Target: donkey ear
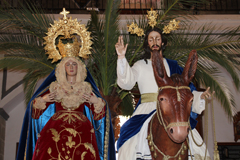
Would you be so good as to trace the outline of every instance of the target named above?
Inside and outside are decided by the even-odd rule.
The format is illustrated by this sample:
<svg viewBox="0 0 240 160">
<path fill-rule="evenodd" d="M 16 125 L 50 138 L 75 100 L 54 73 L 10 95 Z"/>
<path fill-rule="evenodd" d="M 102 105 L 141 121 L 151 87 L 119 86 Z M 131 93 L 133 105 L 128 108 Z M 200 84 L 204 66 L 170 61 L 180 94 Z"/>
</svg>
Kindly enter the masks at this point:
<svg viewBox="0 0 240 160">
<path fill-rule="evenodd" d="M 153 70 L 156 82 L 159 87 L 164 85 L 168 84 L 168 81 L 171 80 L 167 75 L 166 72 L 164 65 L 163 58 L 162 54 L 157 50 L 153 50 L 152 53 L 152 62 Z"/>
<path fill-rule="evenodd" d="M 194 76 L 195 73 L 197 68 L 197 63 L 198 59 L 197 52 L 196 50 L 192 50 L 190 53 L 184 69 L 182 75 L 184 79 L 185 83 L 185 85 L 189 85 L 190 82 Z"/>
</svg>

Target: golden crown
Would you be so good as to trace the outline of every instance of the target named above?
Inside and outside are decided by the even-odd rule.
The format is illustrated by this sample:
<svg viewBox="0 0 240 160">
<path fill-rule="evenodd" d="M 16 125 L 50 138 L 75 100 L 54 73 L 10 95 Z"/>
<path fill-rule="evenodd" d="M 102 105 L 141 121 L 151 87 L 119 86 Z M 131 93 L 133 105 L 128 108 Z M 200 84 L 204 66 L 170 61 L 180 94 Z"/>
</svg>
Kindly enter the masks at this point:
<svg viewBox="0 0 240 160">
<path fill-rule="evenodd" d="M 45 42 L 45 46 L 44 49 L 45 49 L 49 59 L 53 59 L 52 63 L 57 61 L 67 56 L 70 57 L 75 57 L 79 56 L 85 58 L 87 58 L 89 54 L 91 54 L 90 50 L 91 48 L 92 43 L 90 35 L 90 32 L 88 32 L 84 24 L 79 24 L 81 23 L 77 21 L 77 19 L 72 20 L 72 17 L 67 17 L 67 16 L 70 12 L 65 10 L 63 7 L 63 11 L 59 14 L 63 14 L 63 18 L 58 21 L 54 21 L 54 25 L 50 24 L 51 26 L 48 30 L 47 35 L 48 36 L 44 37 Z M 65 43 L 67 44 L 62 43 L 63 38 L 64 39 L 70 39 L 72 38 L 74 40 L 73 43 Z M 77 36 L 81 37 L 80 38 L 80 42 L 79 43 L 76 37 Z M 58 43 L 56 44 L 56 39 L 59 39 Z"/>
<path fill-rule="evenodd" d="M 151 10 L 149 11 L 147 11 L 148 24 L 153 28 L 157 25 L 157 15 L 158 17 L 157 11 L 154 11 L 151 7 Z M 179 28 L 179 25 L 180 21 L 176 21 L 174 18 L 172 21 L 170 21 L 168 25 L 164 26 L 163 31 L 162 33 L 169 34 L 170 32 Z M 127 25 L 128 29 L 128 32 L 130 32 L 130 34 L 137 34 L 139 36 L 143 36 L 144 34 L 144 32 L 142 28 L 138 27 L 139 26 L 135 23 L 133 21 L 131 25 Z"/>
<path fill-rule="evenodd" d="M 58 51 L 59 49 L 61 55 L 63 58 L 66 57 L 77 57 L 80 49 L 80 44 L 75 36 L 73 38 L 73 43 L 67 42 L 65 45 L 62 41 L 63 38 L 60 38 L 58 45 L 57 43 Z"/>
</svg>

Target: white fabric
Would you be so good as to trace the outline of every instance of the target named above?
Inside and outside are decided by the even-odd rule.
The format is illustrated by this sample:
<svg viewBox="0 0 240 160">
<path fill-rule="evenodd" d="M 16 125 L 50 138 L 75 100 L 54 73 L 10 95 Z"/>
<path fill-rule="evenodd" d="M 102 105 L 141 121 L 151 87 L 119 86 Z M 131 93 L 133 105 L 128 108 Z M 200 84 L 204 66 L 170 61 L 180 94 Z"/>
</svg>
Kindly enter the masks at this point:
<svg viewBox="0 0 240 160">
<path fill-rule="evenodd" d="M 199 114 L 203 113 L 201 112 L 205 110 L 205 100 L 202 100 L 200 97 L 202 93 L 203 92 L 194 91 L 192 92 L 194 96 L 193 105 L 191 105 L 195 107 L 192 108 L 192 112 L 194 112 L 198 114 Z"/>
<path fill-rule="evenodd" d="M 118 75 L 117 81 L 118 85 L 123 89 L 127 90 L 131 90 L 137 82 L 138 84 L 139 90 L 141 94 L 148 93 L 157 93 L 158 89 L 158 87 L 155 80 L 153 71 L 152 67 L 152 63 L 151 60 L 148 60 L 148 64 L 143 60 L 137 61 L 131 68 L 125 58 L 117 61 L 117 77 Z M 164 64 L 168 75 L 170 75 L 170 70 L 168 66 L 167 62 L 164 58 Z M 150 84 L 151 85 L 146 85 L 146 84 Z"/>
<path fill-rule="evenodd" d="M 123 59 L 118 59 L 117 64 L 117 83 L 122 89 L 129 90 L 133 88 L 137 81 L 140 93 L 140 94 L 149 93 L 157 93 L 158 87 L 155 80 L 151 60 L 148 61 L 147 65 L 144 60 L 137 61 L 131 68 L 125 58 Z M 118 160 L 136 160 L 136 158 L 151 159 L 150 151 L 148 145 L 147 138 L 146 140 L 147 134 L 147 130 L 149 122 L 151 118 L 150 116 L 144 123 L 140 131 L 135 135 L 124 143 L 119 150 L 118 155 Z M 137 109 L 132 116 L 143 114 L 148 114 L 156 108 L 156 102 L 149 102 L 147 103 L 143 103 L 139 105 Z M 193 92 L 194 96 L 193 108 L 196 108 L 193 110 L 199 114 L 205 109 L 205 101 L 200 99 L 202 92 Z M 164 59 L 164 64 L 168 77 L 170 74 L 170 70 L 166 59 Z M 197 134 L 196 133 L 197 139 L 201 139 L 201 135 Z M 196 146 L 193 151 L 197 151 Z"/>
</svg>

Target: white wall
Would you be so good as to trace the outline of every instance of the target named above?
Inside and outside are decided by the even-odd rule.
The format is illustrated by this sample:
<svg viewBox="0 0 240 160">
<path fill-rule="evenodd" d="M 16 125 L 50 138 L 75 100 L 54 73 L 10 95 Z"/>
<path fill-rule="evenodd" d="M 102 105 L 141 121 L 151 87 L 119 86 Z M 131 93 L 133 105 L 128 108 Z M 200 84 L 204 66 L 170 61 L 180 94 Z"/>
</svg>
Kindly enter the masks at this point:
<svg viewBox="0 0 240 160">
<path fill-rule="evenodd" d="M 213 103 L 214 109 L 215 125 L 215 129 L 216 141 L 219 142 L 235 142 L 234 139 L 234 134 L 233 123 L 232 119 L 227 116 L 222 106 L 219 101 L 215 100 L 217 99 L 215 97 Z M 240 93 L 233 84 L 233 82 L 226 70 L 219 67 L 223 73 L 221 75 L 227 78 L 227 83 L 232 95 L 234 96 L 236 106 L 235 111 L 238 112 L 240 111 Z M 208 149 L 213 160 L 214 144 L 214 136 L 212 122 L 212 113 L 211 104 L 209 104 L 208 107 L 208 112 L 209 110 L 208 117 Z M 240 142 L 240 140 L 237 141 Z M 204 129 L 206 132 L 205 128 Z"/>
<path fill-rule="evenodd" d="M 19 140 L 22 126 L 23 119 L 25 112 L 25 106 L 24 102 L 20 102 L 9 114 L 9 118 L 6 122 L 5 142 L 4 155 L 4 160 L 14 160 L 16 155 L 15 156 L 16 150 L 16 144 Z"/>
</svg>

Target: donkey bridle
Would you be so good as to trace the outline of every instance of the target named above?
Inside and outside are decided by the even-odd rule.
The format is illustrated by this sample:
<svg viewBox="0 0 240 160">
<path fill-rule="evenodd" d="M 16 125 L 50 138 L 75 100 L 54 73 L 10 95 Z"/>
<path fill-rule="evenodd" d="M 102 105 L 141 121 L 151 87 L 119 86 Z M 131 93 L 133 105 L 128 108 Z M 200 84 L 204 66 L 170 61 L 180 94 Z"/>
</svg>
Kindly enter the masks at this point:
<svg viewBox="0 0 240 160">
<path fill-rule="evenodd" d="M 166 155 L 157 147 L 153 141 L 152 132 L 152 123 L 153 119 L 152 117 L 150 124 L 150 133 L 147 138 L 149 140 L 149 144 L 151 151 L 154 151 L 154 156 L 156 159 L 157 155 L 154 149 L 154 148 L 163 156 L 164 160 L 168 160 L 170 158 L 175 158 L 181 153 L 183 155 L 185 154 L 185 150 L 187 150 L 187 147 L 186 147 L 183 142 L 182 145 L 178 152 L 177 152 L 175 156 L 172 156 Z M 157 104 L 156 109 L 157 117 L 160 124 L 163 125 L 164 128 L 167 133 L 168 133 L 167 130 L 168 128 L 176 126 L 189 126 L 189 121 L 187 122 L 177 122 L 171 123 L 166 127 L 165 123 L 164 123 L 160 107 L 159 101 L 157 99 Z M 189 89 L 191 91 L 190 87 L 186 86 L 175 86 L 177 87 L 169 86 L 162 86 L 164 87 L 159 87 L 159 91 L 163 90 L 164 89 L 176 89 L 177 95 L 177 100 L 180 101 L 181 101 L 181 97 L 179 91 L 179 89 Z M 158 111 L 159 109 L 159 113 Z"/>
</svg>

